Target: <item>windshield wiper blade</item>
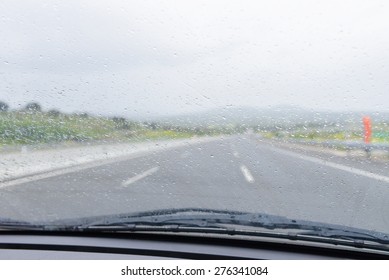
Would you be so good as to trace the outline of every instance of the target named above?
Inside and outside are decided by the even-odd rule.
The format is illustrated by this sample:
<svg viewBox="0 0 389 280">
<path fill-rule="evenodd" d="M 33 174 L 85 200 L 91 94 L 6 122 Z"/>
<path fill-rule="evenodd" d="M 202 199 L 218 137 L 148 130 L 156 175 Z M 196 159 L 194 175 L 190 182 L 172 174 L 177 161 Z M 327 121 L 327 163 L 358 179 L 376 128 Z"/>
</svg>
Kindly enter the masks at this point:
<svg viewBox="0 0 389 280">
<path fill-rule="evenodd" d="M 34 224 L 29 222 L 18 220 L 11 219 L 5 218 L 0 218 L 0 230 L 37 230 L 42 229 L 43 226 L 42 225 Z"/>
<path fill-rule="evenodd" d="M 0 227 L 4 229 L 49 231 L 108 232 L 164 232 L 169 233 L 173 232 L 188 233 L 211 233 L 242 236 L 279 238 L 337 244 L 341 244 L 366 247 L 371 245 L 388 247 L 389 243 L 389 236 L 383 233 L 344 226 L 301 220 L 295 220 L 280 216 L 268 214 L 197 208 L 181 208 L 179 209 L 165 209 L 127 214 L 109 215 L 76 219 L 59 220 L 40 224 L 34 224 L 14 221 L 7 223 Z"/>
<path fill-rule="evenodd" d="M 91 218 L 82 220 L 74 229 L 88 231 L 99 231 L 103 230 L 122 231 L 182 231 L 220 233 L 259 236 L 279 237 L 283 236 L 290 239 L 307 238 L 312 238 L 339 239 L 357 241 L 357 242 L 368 241 L 384 244 L 389 244 L 389 239 L 388 235 L 383 233 L 343 226 L 300 220 L 295 220 L 280 216 L 258 213 L 250 213 L 244 212 L 197 208 L 182 208 L 180 209 L 167 209 L 136 213 L 129 215 L 125 214 Z M 69 222 L 74 225 L 74 220 Z"/>
<path fill-rule="evenodd" d="M 224 225 L 235 225 L 255 227 L 260 227 L 270 229 L 279 228 L 284 225 L 289 227 L 293 221 L 284 217 L 262 214 L 257 214 L 234 211 L 228 211 L 209 209 L 184 208 L 182 209 L 172 209 L 144 212 L 128 215 L 120 215 L 106 216 L 89 220 L 83 220 L 77 228 L 80 229 L 89 229 L 99 227 L 128 227 L 144 225 L 147 226 L 178 226 L 199 227 L 220 228 Z"/>
<path fill-rule="evenodd" d="M 389 236 L 386 234 L 378 232 L 374 232 L 366 230 L 357 230 L 349 228 L 340 229 L 336 228 L 327 227 L 323 227 L 318 229 L 307 231 L 298 234 L 302 236 L 307 236 L 323 238 L 343 240 L 347 240 L 353 242 L 357 245 L 362 245 L 366 242 L 371 242 L 389 245 Z"/>
</svg>

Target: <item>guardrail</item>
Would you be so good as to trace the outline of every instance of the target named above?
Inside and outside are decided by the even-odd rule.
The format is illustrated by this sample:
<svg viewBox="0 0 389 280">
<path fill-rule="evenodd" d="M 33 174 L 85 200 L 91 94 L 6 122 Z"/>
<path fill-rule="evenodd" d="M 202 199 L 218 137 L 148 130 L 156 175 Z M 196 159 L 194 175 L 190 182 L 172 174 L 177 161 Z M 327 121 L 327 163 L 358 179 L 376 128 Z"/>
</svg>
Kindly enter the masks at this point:
<svg viewBox="0 0 389 280">
<path fill-rule="evenodd" d="M 328 148 L 339 149 L 343 149 L 348 151 L 353 150 L 361 150 L 365 151 L 368 157 L 370 157 L 373 150 L 374 151 L 384 151 L 389 152 L 389 144 L 377 143 L 373 143 L 367 144 L 363 142 L 351 141 L 320 141 L 304 140 L 292 139 L 288 139 L 287 142 L 292 143 L 310 145 L 315 146 L 319 146 Z"/>
</svg>

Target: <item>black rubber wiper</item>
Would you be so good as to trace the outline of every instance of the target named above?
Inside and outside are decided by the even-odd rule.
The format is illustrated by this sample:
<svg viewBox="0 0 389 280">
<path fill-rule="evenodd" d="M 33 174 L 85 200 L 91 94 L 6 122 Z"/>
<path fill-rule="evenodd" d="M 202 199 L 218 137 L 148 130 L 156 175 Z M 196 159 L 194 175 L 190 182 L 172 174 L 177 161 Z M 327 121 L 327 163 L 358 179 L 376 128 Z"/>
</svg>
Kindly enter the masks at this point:
<svg viewBox="0 0 389 280">
<path fill-rule="evenodd" d="M 42 226 L 43 225 L 39 225 L 32 223 L 24 221 L 11 219 L 5 218 L 0 218 L 0 230 L 39 230 L 43 229 Z"/>
<path fill-rule="evenodd" d="M 171 226 L 211 228 L 226 228 L 227 225 L 234 225 L 255 227 L 259 227 L 268 229 L 272 229 L 291 226 L 292 220 L 278 216 L 262 214 L 255 214 L 242 212 L 217 210 L 211 209 L 184 208 L 182 209 L 168 209 L 137 213 L 128 215 L 118 215 L 99 217 L 101 218 L 84 219 L 76 228 L 87 230 L 98 228 L 116 227 L 117 228 L 123 227 L 124 229 L 142 225 L 147 226 Z"/>
<path fill-rule="evenodd" d="M 387 234 L 365 230 L 354 230 L 356 229 L 346 227 L 341 229 L 332 227 L 323 227 L 321 228 L 316 228 L 313 230 L 304 231 L 299 233 L 300 236 L 307 236 L 314 237 L 331 239 L 336 240 L 348 240 L 355 243 L 356 245 L 360 244 L 361 246 L 367 242 L 371 242 L 389 245 L 389 238 L 388 234 Z"/>
<path fill-rule="evenodd" d="M 268 237 L 273 237 L 293 239 L 316 240 L 321 239 L 330 242 L 336 243 L 340 240 L 362 244 L 365 242 L 371 242 L 388 245 L 389 243 L 389 236 L 383 233 L 355 228 L 301 220 L 295 220 L 280 216 L 274 215 L 210 209 L 183 208 L 181 209 L 168 209 L 143 212 L 127 215 L 115 215 L 83 219 L 82 222 L 78 220 L 78 224 L 73 221 L 62 222 L 62 226 L 69 224 L 68 229 L 72 226 L 74 230 L 89 231 L 144 231 L 187 232 L 218 233 L 233 235 L 240 235 Z"/>
<path fill-rule="evenodd" d="M 234 211 L 229 211 L 210 209 L 182 208 L 180 209 L 167 209 L 127 214 L 111 215 L 75 219 L 61 220 L 37 224 L 8 220 L 0 221 L 0 229 L 19 230 L 53 231 L 102 232 L 156 232 L 203 233 L 233 235 L 237 236 L 266 237 L 284 239 L 347 245 L 347 246 L 362 247 L 389 251 L 389 234 L 349 227 L 301 220 L 290 219 L 282 216 Z"/>
</svg>

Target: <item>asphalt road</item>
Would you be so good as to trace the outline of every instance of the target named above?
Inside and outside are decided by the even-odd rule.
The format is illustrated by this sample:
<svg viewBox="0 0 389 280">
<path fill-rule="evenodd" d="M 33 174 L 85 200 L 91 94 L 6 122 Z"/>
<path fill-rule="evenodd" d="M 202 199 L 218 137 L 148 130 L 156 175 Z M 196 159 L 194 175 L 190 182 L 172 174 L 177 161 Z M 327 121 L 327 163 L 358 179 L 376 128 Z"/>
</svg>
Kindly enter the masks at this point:
<svg viewBox="0 0 389 280">
<path fill-rule="evenodd" d="M 63 219 L 171 208 L 192 207 L 245 211 L 280 215 L 292 218 L 331 223 L 375 230 L 389 232 L 389 183 L 388 164 L 381 162 L 337 156 L 264 141 L 255 135 L 239 135 L 211 141 L 168 149 L 157 152 L 149 153 L 96 166 L 82 167 L 71 171 L 59 172 L 40 177 L 28 177 L 10 184 L 0 184 L 0 216 L 9 218 L 36 221 Z"/>
</svg>

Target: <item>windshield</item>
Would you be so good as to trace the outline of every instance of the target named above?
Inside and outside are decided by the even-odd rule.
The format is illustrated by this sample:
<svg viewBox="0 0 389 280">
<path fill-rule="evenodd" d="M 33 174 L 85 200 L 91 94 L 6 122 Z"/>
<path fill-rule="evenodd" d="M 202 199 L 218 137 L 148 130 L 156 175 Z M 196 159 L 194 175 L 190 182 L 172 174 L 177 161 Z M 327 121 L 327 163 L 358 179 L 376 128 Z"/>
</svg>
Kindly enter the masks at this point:
<svg viewBox="0 0 389 280">
<path fill-rule="evenodd" d="M 389 4 L 385 1 L 126 1 L 27 1 L 3 0 L 0 4 L 0 182 L 0 228 L 24 229 L 35 226 L 42 229 L 123 230 L 131 229 L 177 231 L 177 226 L 199 232 L 241 232 L 242 238 L 259 233 L 317 235 L 329 240 L 346 236 L 349 240 L 378 239 L 384 249 L 389 232 L 389 109 L 389 36 Z"/>
</svg>

